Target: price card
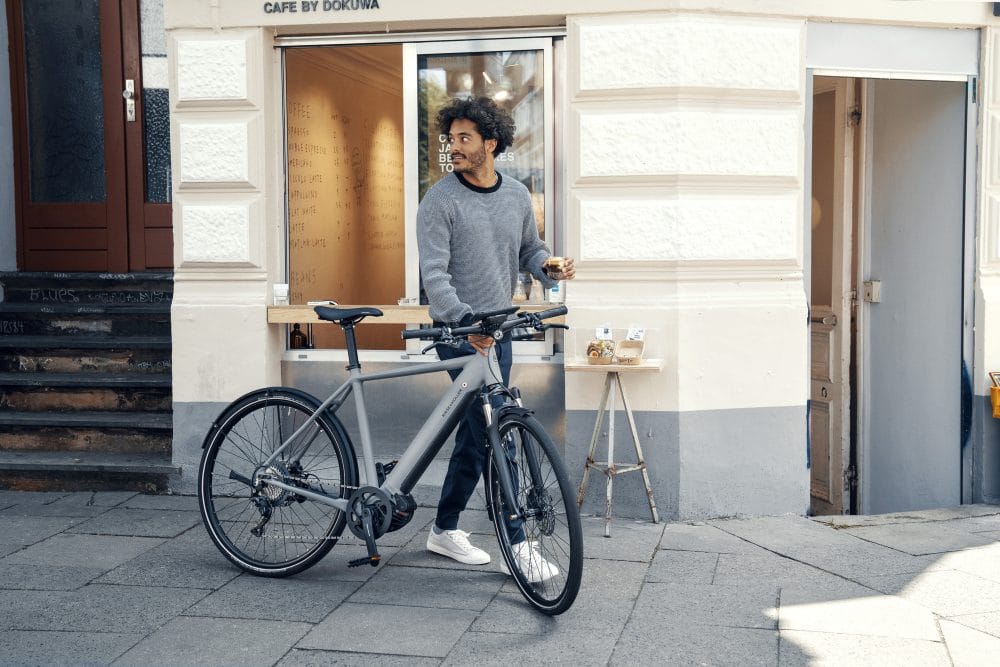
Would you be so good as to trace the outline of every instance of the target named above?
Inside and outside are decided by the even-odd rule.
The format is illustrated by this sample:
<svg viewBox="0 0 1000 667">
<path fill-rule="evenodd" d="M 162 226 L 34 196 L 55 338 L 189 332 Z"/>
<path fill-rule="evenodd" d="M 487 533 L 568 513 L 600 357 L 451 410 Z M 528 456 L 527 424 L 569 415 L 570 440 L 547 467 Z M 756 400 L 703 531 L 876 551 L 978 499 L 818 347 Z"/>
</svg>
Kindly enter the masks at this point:
<svg viewBox="0 0 1000 667">
<path fill-rule="evenodd" d="M 640 327 L 630 327 L 626 336 L 626 340 L 635 341 L 640 341 L 644 340 L 644 328 Z"/>
<path fill-rule="evenodd" d="M 600 340 L 611 340 L 613 339 L 611 327 L 605 327 L 597 327 L 595 331 L 595 339 Z"/>
</svg>

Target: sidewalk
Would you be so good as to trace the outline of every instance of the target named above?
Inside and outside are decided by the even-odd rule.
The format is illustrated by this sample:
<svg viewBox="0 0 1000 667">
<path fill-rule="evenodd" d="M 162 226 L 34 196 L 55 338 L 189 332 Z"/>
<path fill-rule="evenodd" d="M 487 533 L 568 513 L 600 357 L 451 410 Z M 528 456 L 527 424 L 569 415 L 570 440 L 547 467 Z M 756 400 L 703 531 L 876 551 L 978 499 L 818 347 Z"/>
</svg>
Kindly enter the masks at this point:
<svg viewBox="0 0 1000 667">
<path fill-rule="evenodd" d="M 265 579 L 239 574 L 208 541 L 193 497 L 102 493 L 35 493 L 0 491 L 0 665 L 418 665 L 569 664 L 576 665 L 718 664 L 733 665 L 986 665 L 1000 662 L 1000 506 L 983 505 L 873 517 L 838 517 L 821 520 L 790 516 L 660 524 L 616 519 L 610 540 L 603 537 L 603 519 L 584 519 L 587 549 L 583 585 L 575 606 L 564 615 L 550 619 L 531 610 L 503 574 L 486 567 L 464 566 L 426 552 L 423 547 L 433 510 L 422 506 L 412 524 L 379 540 L 387 562 L 378 568 L 347 568 L 347 561 L 364 553 L 357 543 L 338 545 L 319 566 L 290 579 Z M 468 511 L 462 527 L 499 559 L 485 511 Z"/>
</svg>

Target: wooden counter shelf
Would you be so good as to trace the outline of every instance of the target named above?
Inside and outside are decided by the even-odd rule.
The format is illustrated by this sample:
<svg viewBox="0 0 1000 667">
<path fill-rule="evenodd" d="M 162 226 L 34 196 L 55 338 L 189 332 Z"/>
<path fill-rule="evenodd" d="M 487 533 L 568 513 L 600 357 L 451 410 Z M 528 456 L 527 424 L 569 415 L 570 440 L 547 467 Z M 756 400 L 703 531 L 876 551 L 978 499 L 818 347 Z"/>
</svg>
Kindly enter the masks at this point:
<svg viewBox="0 0 1000 667">
<path fill-rule="evenodd" d="M 377 308 L 383 312 L 383 317 L 371 317 L 363 319 L 361 324 L 418 324 L 431 322 L 426 305 L 400 305 L 394 304 L 368 306 Z M 317 316 L 314 310 L 315 306 L 303 305 L 285 305 L 281 306 L 267 306 L 267 322 L 271 324 L 292 324 L 296 323 L 305 324 L 328 323 Z M 559 304 L 522 304 L 518 306 L 522 311 L 537 312 L 555 307 Z M 545 320 L 549 323 L 563 323 L 565 318 L 561 316 Z M 367 306 L 339 304 L 334 308 L 358 308 Z"/>
</svg>

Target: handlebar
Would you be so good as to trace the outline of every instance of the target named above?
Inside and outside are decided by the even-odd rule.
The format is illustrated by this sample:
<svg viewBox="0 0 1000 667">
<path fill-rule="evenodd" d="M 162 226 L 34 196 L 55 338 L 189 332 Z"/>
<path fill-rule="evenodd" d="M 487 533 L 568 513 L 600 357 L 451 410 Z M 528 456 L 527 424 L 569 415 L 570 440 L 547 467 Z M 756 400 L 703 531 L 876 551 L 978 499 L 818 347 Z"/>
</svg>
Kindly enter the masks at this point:
<svg viewBox="0 0 1000 667">
<path fill-rule="evenodd" d="M 486 335 L 499 339 L 508 331 L 526 324 L 540 331 L 555 325 L 544 325 L 543 320 L 564 315 L 569 311 L 564 304 L 550 309 L 534 313 L 522 312 L 512 319 L 506 318 L 517 311 L 517 306 L 497 311 L 473 315 L 473 319 L 478 323 L 467 326 L 455 327 L 436 327 L 401 331 L 402 339 L 426 339 L 438 341 L 446 341 L 471 335 Z"/>
</svg>

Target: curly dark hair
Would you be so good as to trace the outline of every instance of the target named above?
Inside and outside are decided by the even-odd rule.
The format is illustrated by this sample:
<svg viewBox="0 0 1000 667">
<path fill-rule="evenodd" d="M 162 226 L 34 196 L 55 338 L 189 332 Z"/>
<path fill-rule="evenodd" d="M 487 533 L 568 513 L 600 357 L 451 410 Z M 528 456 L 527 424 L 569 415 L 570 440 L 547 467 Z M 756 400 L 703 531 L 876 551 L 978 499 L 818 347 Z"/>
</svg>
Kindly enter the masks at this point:
<svg viewBox="0 0 1000 667">
<path fill-rule="evenodd" d="M 512 145 L 516 127 L 511 115 L 487 96 L 477 98 L 455 98 L 437 113 L 437 122 L 441 133 L 447 135 L 454 120 L 465 119 L 475 123 L 480 134 L 484 140 L 494 139 L 497 143 L 493 153 L 494 158 Z"/>
</svg>

